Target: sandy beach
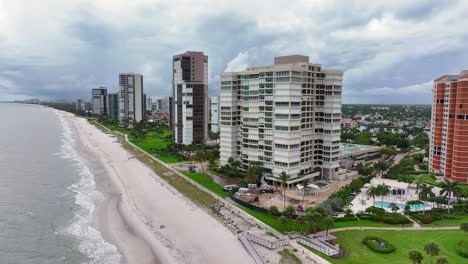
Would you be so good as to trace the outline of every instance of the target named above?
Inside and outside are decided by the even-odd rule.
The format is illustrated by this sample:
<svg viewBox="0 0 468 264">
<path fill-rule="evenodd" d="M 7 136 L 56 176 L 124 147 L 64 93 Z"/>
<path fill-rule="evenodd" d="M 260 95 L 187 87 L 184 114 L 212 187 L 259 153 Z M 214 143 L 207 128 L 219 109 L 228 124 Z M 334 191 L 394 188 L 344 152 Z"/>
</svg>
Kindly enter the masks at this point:
<svg viewBox="0 0 468 264">
<path fill-rule="evenodd" d="M 104 133 L 93 126 L 87 120 L 69 115 L 69 119 L 76 127 L 83 145 L 90 157 L 102 163 L 106 171 L 105 176 L 96 177 L 96 185 L 99 191 L 103 193 L 105 198 L 97 207 L 95 213 L 95 222 L 104 239 L 115 245 L 123 256 L 122 263 L 136 264 L 157 263 L 254 263 L 234 234 L 213 218 L 182 195 L 176 191 L 146 166 L 133 157 L 116 142 L 114 137 Z M 166 228 L 159 228 L 162 224 Z"/>
</svg>

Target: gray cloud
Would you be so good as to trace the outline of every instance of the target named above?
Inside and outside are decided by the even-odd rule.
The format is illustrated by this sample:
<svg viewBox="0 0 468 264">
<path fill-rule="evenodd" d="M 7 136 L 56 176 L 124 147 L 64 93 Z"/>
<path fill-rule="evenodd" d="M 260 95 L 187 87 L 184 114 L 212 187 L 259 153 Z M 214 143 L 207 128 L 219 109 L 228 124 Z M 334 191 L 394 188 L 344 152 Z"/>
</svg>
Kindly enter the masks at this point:
<svg viewBox="0 0 468 264">
<path fill-rule="evenodd" d="M 454 1 L 449 5 L 430 0 L 362 1 L 298 1 L 293 4 L 289 1 L 253 1 L 241 0 L 230 3 L 222 1 L 200 0 L 198 4 L 185 0 L 176 1 L 136 0 L 130 5 L 124 0 L 105 1 L 77 0 L 72 1 L 44 0 L 37 3 L 19 0 L 5 4 L 0 0 L 0 86 L 0 100 L 16 97 L 67 98 L 90 97 L 90 88 L 104 84 L 112 91 L 117 91 L 117 77 L 120 72 L 136 71 L 145 74 L 145 92 L 151 96 L 162 96 L 171 94 L 172 55 L 189 50 L 202 50 L 209 56 L 210 94 L 217 94 L 219 74 L 229 66 L 234 69 L 247 66 L 271 64 L 275 55 L 303 54 L 326 67 L 345 69 L 344 103 L 431 103 L 430 89 L 414 89 L 445 73 L 457 73 L 468 66 L 468 33 L 463 26 L 468 23 L 468 18 L 464 12 L 468 6 L 467 1 Z M 408 91 L 410 96 L 401 92 Z"/>
</svg>

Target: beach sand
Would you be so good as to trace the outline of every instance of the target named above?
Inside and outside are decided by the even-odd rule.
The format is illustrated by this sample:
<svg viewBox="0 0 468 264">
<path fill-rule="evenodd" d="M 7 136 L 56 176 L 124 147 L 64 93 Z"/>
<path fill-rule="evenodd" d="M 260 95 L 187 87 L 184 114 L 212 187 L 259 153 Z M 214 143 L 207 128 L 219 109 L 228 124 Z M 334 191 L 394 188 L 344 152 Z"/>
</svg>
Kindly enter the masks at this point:
<svg viewBox="0 0 468 264">
<path fill-rule="evenodd" d="M 103 193 L 105 198 L 100 202 L 95 211 L 95 224 L 105 239 L 116 246 L 123 257 L 121 262 L 130 264 L 163 263 L 253 263 L 252 259 L 245 250 L 235 235 L 204 211 L 176 191 L 147 167 L 136 159 L 129 159 L 131 154 L 124 150 L 119 143 L 115 143 L 116 139 L 89 124 L 87 120 L 70 115 L 70 121 L 75 124 L 86 152 L 105 167 L 106 173 L 96 178 L 96 185 L 99 191 Z M 166 228 L 159 228 L 162 224 Z"/>
</svg>

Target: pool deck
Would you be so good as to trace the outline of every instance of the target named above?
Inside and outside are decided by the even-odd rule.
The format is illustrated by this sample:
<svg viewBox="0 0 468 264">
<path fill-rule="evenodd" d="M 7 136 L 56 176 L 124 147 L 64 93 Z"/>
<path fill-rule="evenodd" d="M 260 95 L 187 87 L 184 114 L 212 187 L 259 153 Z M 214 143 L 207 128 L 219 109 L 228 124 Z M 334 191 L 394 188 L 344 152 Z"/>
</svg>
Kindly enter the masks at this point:
<svg viewBox="0 0 468 264">
<path fill-rule="evenodd" d="M 373 198 L 366 195 L 367 188 L 362 188 L 360 193 L 354 198 L 351 204 L 351 209 L 355 213 L 364 212 L 368 207 L 373 206 Z M 388 195 L 383 197 L 383 202 L 402 204 L 406 204 L 407 201 L 414 200 L 419 200 L 417 193 L 412 191 L 404 197 L 400 196 Z M 376 196 L 375 202 L 382 201 L 382 196 Z M 424 202 L 432 207 L 431 208 L 435 205 L 429 202 Z M 384 208 L 386 211 L 391 212 L 390 208 Z M 396 212 L 403 212 L 402 208 Z M 419 211 L 423 211 L 422 207 Z M 429 207 L 425 209 L 430 209 Z"/>
</svg>

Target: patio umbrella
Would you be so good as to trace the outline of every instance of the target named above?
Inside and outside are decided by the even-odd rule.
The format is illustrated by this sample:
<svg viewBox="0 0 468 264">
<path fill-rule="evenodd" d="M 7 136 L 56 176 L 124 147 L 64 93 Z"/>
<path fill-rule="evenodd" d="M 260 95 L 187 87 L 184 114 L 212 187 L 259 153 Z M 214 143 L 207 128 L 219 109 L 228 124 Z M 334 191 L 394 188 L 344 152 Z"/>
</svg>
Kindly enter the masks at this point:
<svg viewBox="0 0 468 264">
<path fill-rule="evenodd" d="M 309 188 L 316 189 L 320 189 L 320 187 L 314 184 L 308 184 L 307 187 Z"/>
</svg>

